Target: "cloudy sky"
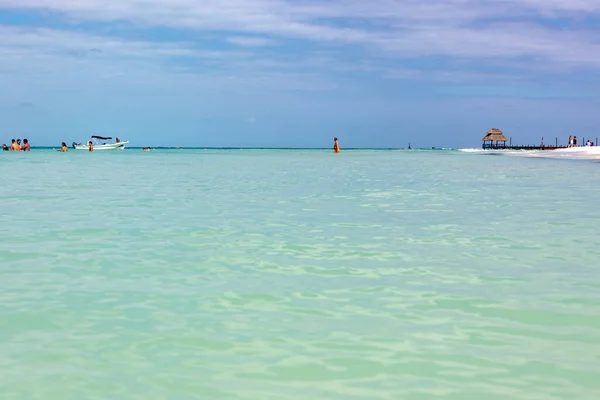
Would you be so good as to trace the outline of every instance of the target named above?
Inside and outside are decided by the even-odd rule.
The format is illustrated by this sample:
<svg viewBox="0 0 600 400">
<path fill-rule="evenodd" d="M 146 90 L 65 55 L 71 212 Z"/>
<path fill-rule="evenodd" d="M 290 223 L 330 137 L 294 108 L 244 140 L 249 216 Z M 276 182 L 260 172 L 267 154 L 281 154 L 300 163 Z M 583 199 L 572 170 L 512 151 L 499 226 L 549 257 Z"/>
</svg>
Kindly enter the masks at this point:
<svg viewBox="0 0 600 400">
<path fill-rule="evenodd" d="M 28 137 L 33 144 L 48 145 L 85 140 L 92 134 L 116 135 L 131 141 L 133 145 L 236 146 L 331 146 L 332 136 L 338 136 L 345 147 L 405 147 L 410 141 L 414 146 L 477 147 L 488 128 L 499 127 L 516 142 L 565 140 L 569 133 L 584 137 L 600 137 L 600 0 L 585 0 L 135 0 L 0 0 L 0 141 L 7 142 L 13 137 Z"/>
</svg>

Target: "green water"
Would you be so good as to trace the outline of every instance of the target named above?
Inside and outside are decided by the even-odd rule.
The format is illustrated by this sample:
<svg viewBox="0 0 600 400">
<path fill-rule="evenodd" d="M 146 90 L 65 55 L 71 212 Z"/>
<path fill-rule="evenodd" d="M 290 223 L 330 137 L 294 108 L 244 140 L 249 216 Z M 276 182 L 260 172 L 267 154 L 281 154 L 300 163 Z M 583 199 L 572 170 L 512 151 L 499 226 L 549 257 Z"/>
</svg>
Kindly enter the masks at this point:
<svg viewBox="0 0 600 400">
<path fill-rule="evenodd" d="M 0 170 L 4 179 L 0 192 L 0 399 L 600 399 L 600 221 L 597 206 L 600 195 L 599 162 L 539 159 L 444 152 L 356 151 L 334 155 L 327 151 L 185 151 L 65 153 L 38 150 L 27 154 L 0 154 Z"/>
</svg>

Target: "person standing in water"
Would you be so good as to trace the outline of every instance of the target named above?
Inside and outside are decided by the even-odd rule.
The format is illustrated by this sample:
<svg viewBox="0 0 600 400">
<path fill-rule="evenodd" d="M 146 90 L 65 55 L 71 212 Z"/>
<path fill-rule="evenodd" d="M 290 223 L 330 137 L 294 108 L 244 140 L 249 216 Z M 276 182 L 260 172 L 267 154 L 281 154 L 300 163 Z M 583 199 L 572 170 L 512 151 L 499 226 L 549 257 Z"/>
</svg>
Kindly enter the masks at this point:
<svg viewBox="0 0 600 400">
<path fill-rule="evenodd" d="M 89 141 L 88 144 L 88 148 L 89 152 L 93 152 L 93 145 L 91 141 Z"/>
<path fill-rule="evenodd" d="M 340 153 L 340 148 L 339 143 L 337 137 L 335 137 L 334 140 L 334 145 L 333 150 L 334 148 L 334 153 Z"/>
<path fill-rule="evenodd" d="M 25 138 L 23 141 L 23 144 L 22 151 L 26 151 L 26 152 L 30 151 L 30 145 L 28 141 L 29 140 Z"/>
<path fill-rule="evenodd" d="M 62 142 L 62 146 L 60 151 L 63 152 L 68 152 L 68 148 L 65 142 Z"/>
</svg>

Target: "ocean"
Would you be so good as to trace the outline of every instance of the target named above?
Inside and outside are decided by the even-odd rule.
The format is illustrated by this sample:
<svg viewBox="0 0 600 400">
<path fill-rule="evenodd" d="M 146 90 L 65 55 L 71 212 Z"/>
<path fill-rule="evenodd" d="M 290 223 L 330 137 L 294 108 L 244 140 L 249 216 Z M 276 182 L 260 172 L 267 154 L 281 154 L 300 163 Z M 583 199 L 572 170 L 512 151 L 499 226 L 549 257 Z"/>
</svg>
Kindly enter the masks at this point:
<svg viewBox="0 0 600 400">
<path fill-rule="evenodd" d="M 598 160 L 558 159 L 445 151 L 351 151 L 231 150 L 175 150 L 60 153 L 36 149 L 29 153 L 0 153 L 0 169 L 4 182 L 0 187 L 0 396 L 3 400 L 20 399 L 480 399 L 600 399 L 600 164 Z"/>
</svg>

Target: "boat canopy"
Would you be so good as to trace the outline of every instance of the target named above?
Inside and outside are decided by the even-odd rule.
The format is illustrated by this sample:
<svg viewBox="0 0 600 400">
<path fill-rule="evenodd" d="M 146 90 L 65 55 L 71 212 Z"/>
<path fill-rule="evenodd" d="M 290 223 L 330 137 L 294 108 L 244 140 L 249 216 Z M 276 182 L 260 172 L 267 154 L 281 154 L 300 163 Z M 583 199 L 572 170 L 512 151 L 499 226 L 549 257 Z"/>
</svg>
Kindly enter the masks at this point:
<svg viewBox="0 0 600 400">
<path fill-rule="evenodd" d="M 96 136 L 92 136 L 90 137 L 94 139 L 107 140 L 112 140 L 112 137 L 108 137 Z"/>
</svg>

